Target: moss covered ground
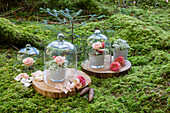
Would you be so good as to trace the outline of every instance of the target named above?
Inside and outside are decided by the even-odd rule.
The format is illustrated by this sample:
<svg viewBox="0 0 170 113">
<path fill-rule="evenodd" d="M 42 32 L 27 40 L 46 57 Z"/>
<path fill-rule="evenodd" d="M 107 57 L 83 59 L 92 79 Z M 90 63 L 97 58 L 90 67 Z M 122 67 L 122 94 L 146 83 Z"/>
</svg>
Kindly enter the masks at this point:
<svg viewBox="0 0 170 113">
<path fill-rule="evenodd" d="M 170 112 L 170 99 L 169 95 L 170 91 L 170 53 L 169 55 L 170 40 L 169 23 L 170 25 L 169 9 L 164 10 L 160 9 L 155 9 L 145 10 L 136 8 L 132 9 L 133 15 L 119 13 L 111 16 L 108 19 L 95 22 L 91 22 L 79 28 L 75 29 L 75 33 L 81 37 L 87 36 L 84 38 L 78 38 L 74 41 L 77 46 L 80 53 L 81 53 L 84 40 L 93 33 L 95 29 L 107 30 L 108 29 L 114 30 L 114 34 L 108 36 L 112 43 L 119 38 L 126 39 L 131 48 L 129 52 L 128 59 L 132 64 L 131 71 L 127 74 L 128 75 L 105 79 L 99 79 L 90 75 L 93 84 L 90 87 L 94 88 L 95 94 L 93 101 L 88 104 L 88 95 L 80 97 L 78 92 L 75 96 L 61 99 L 56 99 L 45 97 L 40 94 L 36 93 L 32 86 L 28 88 L 24 88 L 20 82 L 16 82 L 13 78 L 19 73 L 12 71 L 12 66 L 16 63 L 17 45 L 9 44 L 1 44 L 0 49 L 0 94 L 0 113 L 11 112 L 59 112 L 104 112 L 119 113 L 128 112 L 139 112 L 146 113 L 144 112 L 161 113 Z M 23 31 L 39 37 L 42 41 L 43 45 L 46 45 L 53 40 L 56 40 L 56 35 L 50 30 L 45 29 L 45 27 L 50 27 L 52 29 L 58 29 L 60 26 L 47 26 L 33 22 L 18 22 L 14 21 L 18 24 L 16 26 L 23 30 Z M 41 50 L 41 56 L 37 62 L 37 69 L 43 70 L 43 50 Z M 83 59 L 81 54 L 79 53 L 78 68 L 80 71 L 80 65 Z M 70 29 L 61 28 L 67 31 Z M 67 38 L 67 40 L 72 41 Z"/>
</svg>

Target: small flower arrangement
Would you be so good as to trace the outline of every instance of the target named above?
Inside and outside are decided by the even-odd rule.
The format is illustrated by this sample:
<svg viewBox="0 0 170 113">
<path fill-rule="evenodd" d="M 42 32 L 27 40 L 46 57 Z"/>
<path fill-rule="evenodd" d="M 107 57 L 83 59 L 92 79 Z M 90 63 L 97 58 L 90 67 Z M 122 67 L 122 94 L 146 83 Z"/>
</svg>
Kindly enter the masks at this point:
<svg viewBox="0 0 170 113">
<path fill-rule="evenodd" d="M 51 70 L 55 70 L 59 68 L 66 68 L 68 63 L 68 61 L 65 56 L 52 56 L 53 60 L 51 60 L 48 62 L 46 62 L 47 67 Z"/>
<path fill-rule="evenodd" d="M 126 64 L 125 63 L 124 57 L 120 56 L 119 57 L 115 59 L 113 63 L 111 63 L 110 68 L 112 71 L 117 71 Z"/>
<path fill-rule="evenodd" d="M 128 45 L 126 40 L 118 39 L 117 39 L 115 43 L 112 45 L 114 49 L 118 51 L 121 50 L 125 50 L 130 48 L 130 46 Z"/>
<path fill-rule="evenodd" d="M 103 42 L 98 41 L 92 44 L 92 49 L 91 54 L 97 55 L 101 55 L 105 50 L 104 47 L 105 49 L 105 42 L 101 41 Z"/>
</svg>

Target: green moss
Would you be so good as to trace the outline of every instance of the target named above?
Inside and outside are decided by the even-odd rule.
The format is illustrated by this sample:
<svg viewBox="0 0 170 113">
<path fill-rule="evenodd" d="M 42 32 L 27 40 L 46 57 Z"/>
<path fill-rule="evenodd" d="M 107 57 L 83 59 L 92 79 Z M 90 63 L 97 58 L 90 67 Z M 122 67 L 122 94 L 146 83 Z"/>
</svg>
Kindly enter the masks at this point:
<svg viewBox="0 0 170 113">
<path fill-rule="evenodd" d="M 1 42 L 0 42 L 1 44 L 5 43 L 9 44 L 8 43 L 12 44 L 17 47 L 22 47 L 26 45 L 28 43 L 33 44 L 31 45 L 35 46 L 39 48 L 42 48 L 43 47 L 41 42 L 42 42 L 41 38 L 30 33 L 25 31 L 19 27 L 15 25 L 15 24 L 4 18 L 0 18 L 0 30 L 1 30 L 0 34 L 1 38 Z"/>
<path fill-rule="evenodd" d="M 115 14 L 107 20 L 100 21 L 87 23 L 86 25 L 79 28 L 75 29 L 75 33 L 81 36 L 82 38 L 76 39 L 75 38 L 76 45 L 81 46 L 85 43 L 84 42 L 89 35 L 93 34 L 94 30 L 97 29 L 106 30 L 111 29 L 115 31 L 114 36 L 108 35 L 113 44 L 115 39 L 120 38 L 126 39 L 131 47 L 128 58 L 131 61 L 132 65 L 131 69 L 127 75 L 112 78 L 104 79 L 100 79 L 90 76 L 92 81 L 92 86 L 89 87 L 94 88 L 95 94 L 92 103 L 88 103 L 88 94 L 86 94 L 81 98 L 78 93 L 72 97 L 64 98 L 60 99 L 56 99 L 45 97 L 37 93 L 32 86 L 28 88 L 24 88 L 20 82 L 16 82 L 13 78 L 19 74 L 18 72 L 13 72 L 12 70 L 13 66 L 16 62 L 16 55 L 17 51 L 12 47 L 5 45 L 0 45 L 0 67 L 0 112 L 74 112 L 118 112 L 162 112 L 169 112 L 170 99 L 168 94 L 170 90 L 169 87 L 169 83 L 170 79 L 169 74 L 169 62 L 170 58 L 169 53 L 169 32 L 158 24 L 154 24 L 150 21 L 144 21 L 148 17 L 143 17 L 144 19 L 140 19 L 130 16 L 122 14 Z M 53 29 L 59 28 L 59 26 L 52 26 L 48 25 L 46 26 L 39 24 L 31 24 L 31 25 L 23 23 L 19 25 L 15 25 L 5 19 L 0 19 L 3 22 L 7 22 L 7 24 L 2 25 L 3 29 L 0 33 L 4 36 L 11 36 L 16 40 L 23 41 L 16 36 L 28 37 L 28 35 L 40 37 L 34 41 L 39 42 L 39 39 L 46 45 L 53 40 L 56 40 L 56 36 L 51 29 L 47 29 L 44 27 L 50 27 Z M 43 50 L 41 50 L 41 56 L 36 62 L 36 68 L 43 70 Z M 138 16 L 145 15 L 141 10 L 137 11 L 134 13 Z M 81 55 L 80 55 L 78 61 L 79 69 L 83 59 Z M 82 48 L 80 46 L 79 53 L 82 54 Z M 66 40 L 71 41 L 70 39 L 66 37 Z M 149 13 L 153 12 L 155 10 L 151 10 Z M 35 45 L 37 43 L 31 42 Z M 156 12 L 160 11 L 155 9 Z M 67 31 L 68 29 L 62 28 Z M 19 35 L 20 32 L 23 35 Z M 83 39 L 83 36 L 87 37 Z M 10 40 L 9 42 L 13 44 Z"/>
</svg>

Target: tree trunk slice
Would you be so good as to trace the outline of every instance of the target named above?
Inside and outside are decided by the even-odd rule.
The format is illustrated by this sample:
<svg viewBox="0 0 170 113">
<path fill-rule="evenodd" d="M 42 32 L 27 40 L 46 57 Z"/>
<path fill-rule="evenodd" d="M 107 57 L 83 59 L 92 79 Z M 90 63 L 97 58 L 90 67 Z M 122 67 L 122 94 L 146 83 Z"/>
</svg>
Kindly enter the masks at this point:
<svg viewBox="0 0 170 113">
<path fill-rule="evenodd" d="M 110 69 L 110 63 L 109 61 L 105 61 L 104 67 L 102 68 L 94 68 L 90 67 L 90 63 L 91 62 L 87 61 L 86 62 L 81 64 L 81 70 L 87 74 L 93 76 L 97 77 L 98 78 L 111 78 L 115 76 L 118 76 L 127 74 L 131 67 L 131 62 L 127 60 L 126 61 L 126 62 L 124 66 L 120 68 L 118 72 L 112 71 Z"/>
<path fill-rule="evenodd" d="M 35 90 L 39 93 L 47 97 L 58 98 L 66 97 L 75 95 L 78 91 L 82 90 L 83 88 L 91 85 L 91 80 L 89 76 L 85 73 L 81 71 L 77 70 L 77 75 L 80 75 L 84 77 L 86 81 L 86 85 L 83 87 L 79 89 L 75 89 L 71 91 L 67 91 L 69 92 L 66 94 L 62 91 L 58 89 L 57 89 L 54 87 L 52 87 L 46 84 L 44 80 L 40 82 L 34 80 L 32 83 Z M 74 70 L 76 69 L 69 69 L 71 68 L 67 69 L 68 73 L 66 73 L 66 77 L 64 81 L 62 82 L 57 82 L 59 83 L 54 82 L 52 83 L 59 86 L 63 85 L 61 86 L 65 87 L 67 83 L 68 82 L 70 81 L 73 82 L 73 77 L 75 76 L 69 76 L 71 75 L 75 75 L 71 73 L 76 71 Z M 65 90 L 67 90 L 66 87 Z M 48 77 L 47 79 L 49 79 Z"/>
</svg>

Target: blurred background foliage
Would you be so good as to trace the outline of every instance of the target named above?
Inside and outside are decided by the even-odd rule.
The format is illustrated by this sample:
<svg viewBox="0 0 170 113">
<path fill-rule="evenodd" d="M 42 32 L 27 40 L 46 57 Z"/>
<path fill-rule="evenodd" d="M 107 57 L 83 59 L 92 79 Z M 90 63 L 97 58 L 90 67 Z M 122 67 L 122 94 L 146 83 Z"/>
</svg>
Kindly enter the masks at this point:
<svg viewBox="0 0 170 113">
<path fill-rule="evenodd" d="M 30 18 L 32 18 L 39 13 L 39 8 L 47 8 L 59 10 L 63 10 L 66 8 L 71 9 L 77 11 L 81 9 L 83 10 L 83 13 L 84 15 L 89 14 L 96 14 L 100 15 L 102 14 L 107 15 L 111 15 L 120 11 L 121 10 L 117 7 L 124 8 L 128 8 L 136 6 L 143 8 L 154 7 L 168 8 L 169 6 L 169 4 L 165 1 L 167 0 L 0 0 L 0 16 L 7 16 L 4 14 L 7 14 L 13 12 L 11 15 L 13 17 L 14 15 L 17 19 L 18 18 L 21 16 L 25 18 L 29 18 L 29 20 L 31 15 L 32 17 Z M 18 10 L 16 9 L 20 8 L 22 9 Z M 17 10 L 16 12 L 14 11 Z"/>
</svg>

